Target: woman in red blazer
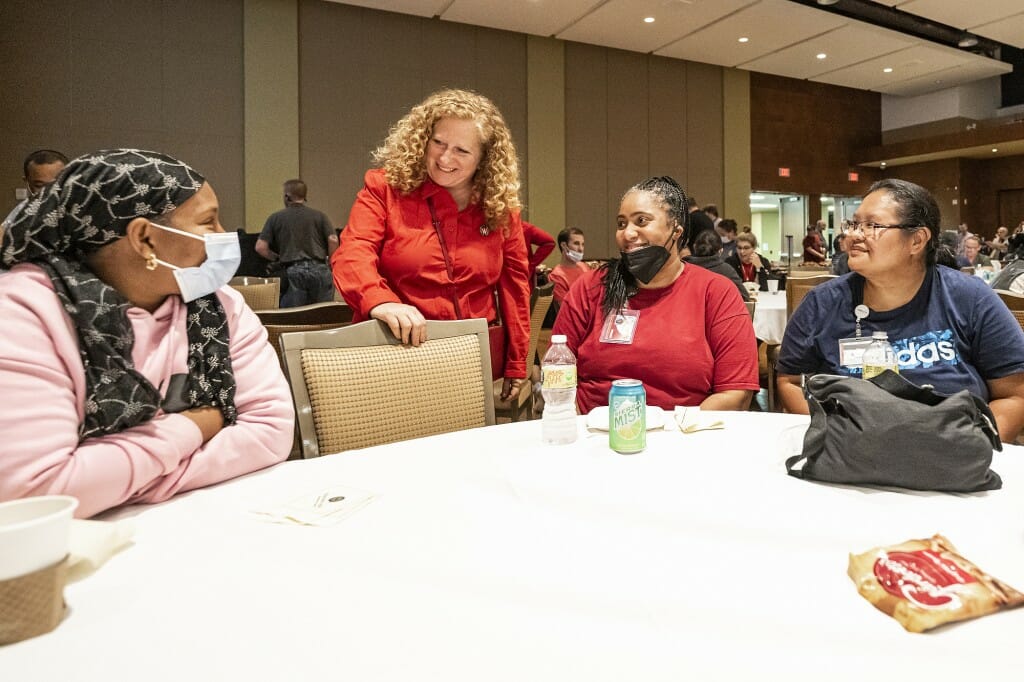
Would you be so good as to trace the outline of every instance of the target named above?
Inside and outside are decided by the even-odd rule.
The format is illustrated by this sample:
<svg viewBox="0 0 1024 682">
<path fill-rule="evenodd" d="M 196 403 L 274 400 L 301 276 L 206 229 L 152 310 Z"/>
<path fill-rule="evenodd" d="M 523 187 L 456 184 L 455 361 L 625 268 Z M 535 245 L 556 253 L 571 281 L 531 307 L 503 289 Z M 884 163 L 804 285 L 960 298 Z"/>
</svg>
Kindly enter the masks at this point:
<svg viewBox="0 0 1024 682">
<path fill-rule="evenodd" d="M 433 93 L 394 125 L 373 158 L 380 167 L 368 171 L 331 262 L 335 284 L 359 321 L 371 318 L 382 320 L 403 343 L 418 345 L 426 340 L 425 320 L 484 318 L 491 324 L 503 323 L 507 350 L 500 375 L 504 377 L 502 398 L 514 398 L 527 371 L 526 358 L 529 340 L 529 270 L 520 212 L 518 165 L 511 134 L 500 112 L 490 100 L 471 91 L 449 89 Z"/>
</svg>

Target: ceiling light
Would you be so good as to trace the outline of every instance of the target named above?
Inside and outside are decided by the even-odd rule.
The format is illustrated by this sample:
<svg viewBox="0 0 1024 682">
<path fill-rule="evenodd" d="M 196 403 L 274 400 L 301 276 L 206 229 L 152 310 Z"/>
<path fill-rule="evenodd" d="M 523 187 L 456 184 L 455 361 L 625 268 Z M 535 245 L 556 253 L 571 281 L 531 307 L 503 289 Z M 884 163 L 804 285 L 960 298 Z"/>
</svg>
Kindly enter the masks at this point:
<svg viewBox="0 0 1024 682">
<path fill-rule="evenodd" d="M 962 48 L 969 48 L 974 47 L 978 45 L 978 41 L 977 37 L 969 34 L 964 33 L 960 38 L 958 42 L 958 46 Z"/>
<path fill-rule="evenodd" d="M 992 151 L 994 153 L 998 152 L 998 148 L 992 148 L 991 152 Z"/>
<path fill-rule="evenodd" d="M 646 23 L 654 23 L 655 19 L 654 17 L 646 17 L 642 20 Z"/>
<path fill-rule="evenodd" d="M 757 201 L 765 199 L 765 196 L 760 194 L 750 194 L 749 199 L 752 201 Z"/>
<path fill-rule="evenodd" d="M 882 168 L 886 167 L 887 163 L 883 161 L 883 162 L 880 163 L 880 165 Z"/>
<path fill-rule="evenodd" d="M 748 37 L 740 37 L 738 40 L 738 42 L 742 43 L 746 43 L 750 40 L 749 39 Z"/>
<path fill-rule="evenodd" d="M 817 0 L 817 4 L 825 6 L 835 5 L 840 1 L 838 0 Z"/>
<path fill-rule="evenodd" d="M 889 73 L 893 72 L 893 68 L 891 67 L 885 67 L 883 70 L 884 73 Z"/>
<path fill-rule="evenodd" d="M 826 59 L 827 55 L 826 53 L 819 53 L 815 56 L 818 60 L 822 60 Z"/>
</svg>

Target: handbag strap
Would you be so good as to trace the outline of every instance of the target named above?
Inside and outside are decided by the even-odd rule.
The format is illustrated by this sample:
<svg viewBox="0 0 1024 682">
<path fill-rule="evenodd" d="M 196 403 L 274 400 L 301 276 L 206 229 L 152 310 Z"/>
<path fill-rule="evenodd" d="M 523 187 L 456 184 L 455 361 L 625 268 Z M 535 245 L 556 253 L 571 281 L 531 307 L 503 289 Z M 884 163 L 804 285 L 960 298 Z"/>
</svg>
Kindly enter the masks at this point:
<svg viewBox="0 0 1024 682">
<path fill-rule="evenodd" d="M 792 476 L 803 479 L 804 478 L 803 469 L 798 469 L 794 468 L 796 464 L 800 463 L 803 460 L 807 459 L 807 455 L 801 454 L 794 455 L 786 459 L 785 464 L 787 473 Z"/>
<path fill-rule="evenodd" d="M 432 225 L 439 241 L 448 276 L 450 281 L 454 283 L 454 277 L 453 268 L 446 242 L 443 235 L 439 218 L 438 220 L 431 196 L 426 199 L 431 217 Z M 457 294 L 452 283 L 452 300 L 457 318 L 463 319 Z"/>
</svg>

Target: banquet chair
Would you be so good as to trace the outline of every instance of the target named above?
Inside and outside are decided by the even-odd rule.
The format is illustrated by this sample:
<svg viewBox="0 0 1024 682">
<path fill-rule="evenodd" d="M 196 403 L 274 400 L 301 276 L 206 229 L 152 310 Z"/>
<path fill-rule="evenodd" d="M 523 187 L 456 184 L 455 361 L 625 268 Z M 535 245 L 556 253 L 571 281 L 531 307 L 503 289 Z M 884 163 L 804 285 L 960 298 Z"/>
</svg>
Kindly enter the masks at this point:
<svg viewBox="0 0 1024 682">
<path fill-rule="evenodd" d="M 427 341 L 417 347 L 402 345 L 380 320 L 371 320 L 335 329 L 281 334 L 280 341 L 285 357 L 287 374 L 295 402 L 303 458 L 488 425 L 495 424 L 487 322 L 482 319 L 426 322 Z"/>
<path fill-rule="evenodd" d="M 284 356 L 279 341 L 281 334 L 289 332 L 306 331 L 315 331 L 335 328 L 351 324 L 353 313 L 350 307 L 342 302 L 324 302 L 287 308 L 277 308 L 254 311 L 268 333 L 268 341 L 278 355 L 283 369 L 284 365 Z"/>
<path fill-rule="evenodd" d="M 1013 314 L 1024 330 L 1024 296 L 1005 290 L 997 289 L 996 292 Z"/>
<path fill-rule="evenodd" d="M 274 277 L 272 278 L 245 276 L 231 278 L 229 285 L 241 293 L 247 304 L 253 310 L 279 309 L 280 289 L 280 278 Z"/>
<path fill-rule="evenodd" d="M 808 292 L 815 287 L 828 281 L 835 278 L 835 275 L 827 274 L 814 276 L 802 277 L 791 276 L 787 279 L 786 292 L 786 304 L 787 320 L 791 318 L 794 312 Z"/>
<path fill-rule="evenodd" d="M 519 394 L 515 401 L 501 400 L 500 396 L 503 383 L 503 379 L 493 380 L 493 400 L 495 408 L 495 417 L 500 418 L 507 418 L 514 422 L 518 421 L 525 408 L 528 419 L 532 419 L 534 415 L 534 398 L 532 381 L 528 378 L 522 382 Z M 534 365 L 534 358 L 536 354 L 542 323 L 552 303 L 554 283 L 549 283 L 537 288 L 532 295 L 531 306 L 529 346 L 526 360 L 527 375 L 529 375 Z"/>
<path fill-rule="evenodd" d="M 749 315 L 753 319 L 755 313 L 756 305 L 756 301 L 750 300 L 752 301 L 744 301 Z"/>
</svg>

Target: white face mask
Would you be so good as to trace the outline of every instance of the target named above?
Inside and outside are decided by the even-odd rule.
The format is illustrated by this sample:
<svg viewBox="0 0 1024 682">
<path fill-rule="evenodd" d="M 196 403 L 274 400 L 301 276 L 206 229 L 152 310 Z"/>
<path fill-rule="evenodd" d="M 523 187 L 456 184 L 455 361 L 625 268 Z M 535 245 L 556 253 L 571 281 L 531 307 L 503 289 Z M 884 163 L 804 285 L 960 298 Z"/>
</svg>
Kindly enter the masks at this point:
<svg viewBox="0 0 1024 682">
<path fill-rule="evenodd" d="M 567 258 L 572 261 L 578 263 L 582 261 L 585 252 L 579 251 L 575 251 L 568 248 L 565 253 Z"/>
<path fill-rule="evenodd" d="M 222 233 L 212 233 L 198 235 L 150 222 L 160 229 L 205 242 L 206 260 L 197 267 L 180 267 L 155 258 L 157 263 L 173 270 L 183 301 L 189 302 L 210 294 L 227 285 L 240 265 L 241 259 L 239 240 L 236 232 Z"/>
</svg>

